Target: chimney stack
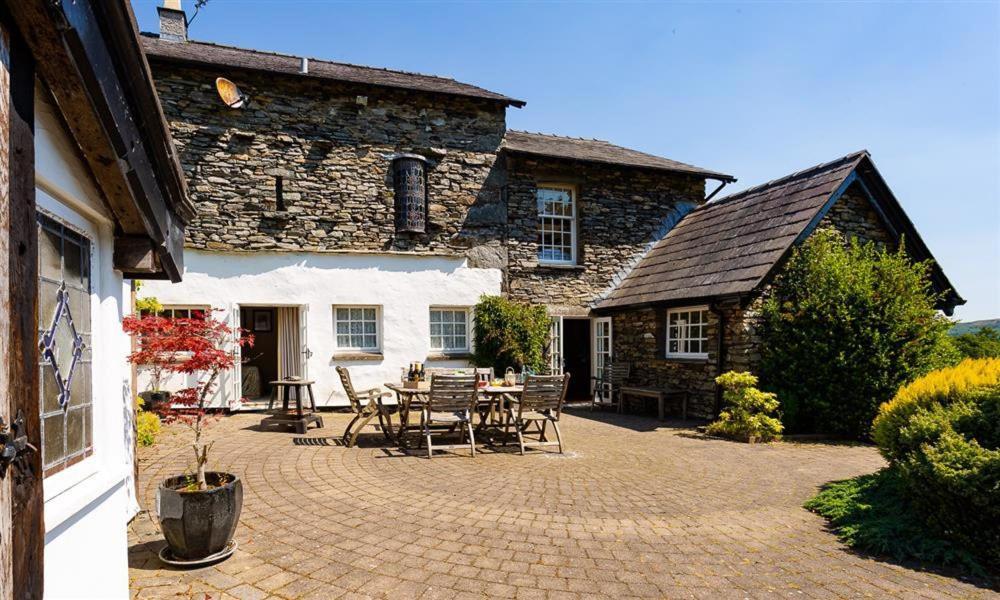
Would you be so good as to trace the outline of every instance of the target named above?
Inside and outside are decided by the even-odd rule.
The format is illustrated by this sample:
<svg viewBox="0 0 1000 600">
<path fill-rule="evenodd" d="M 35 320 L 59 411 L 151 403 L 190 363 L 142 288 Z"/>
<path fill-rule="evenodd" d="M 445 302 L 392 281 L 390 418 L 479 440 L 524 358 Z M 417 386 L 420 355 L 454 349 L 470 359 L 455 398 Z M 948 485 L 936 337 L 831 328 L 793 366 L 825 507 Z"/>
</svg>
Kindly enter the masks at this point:
<svg viewBox="0 0 1000 600">
<path fill-rule="evenodd" d="M 164 5 L 157 8 L 159 16 L 160 32 L 160 38 L 164 40 L 176 42 L 184 42 L 188 40 L 187 31 L 187 21 L 185 13 L 181 7 L 181 0 L 164 0 Z"/>
</svg>

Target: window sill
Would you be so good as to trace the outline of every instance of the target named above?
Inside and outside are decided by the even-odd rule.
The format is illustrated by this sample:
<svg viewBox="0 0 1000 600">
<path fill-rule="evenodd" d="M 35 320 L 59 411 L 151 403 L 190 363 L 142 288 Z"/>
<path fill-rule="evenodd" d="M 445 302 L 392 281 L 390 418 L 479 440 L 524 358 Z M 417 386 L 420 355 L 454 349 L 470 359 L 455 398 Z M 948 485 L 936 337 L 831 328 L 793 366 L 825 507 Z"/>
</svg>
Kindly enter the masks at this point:
<svg viewBox="0 0 1000 600">
<path fill-rule="evenodd" d="M 432 352 L 427 354 L 426 361 L 447 360 L 464 360 L 471 359 L 473 355 L 468 351 L 460 351 L 456 352 Z"/>
<path fill-rule="evenodd" d="M 690 364 L 705 363 L 709 362 L 709 357 L 707 354 L 703 355 L 675 355 L 667 354 L 665 358 L 669 361 L 673 362 Z"/>
<path fill-rule="evenodd" d="M 574 271 L 581 271 L 586 269 L 585 265 L 572 264 L 548 263 L 539 261 L 536 268 L 543 269 L 561 270 Z"/>
<path fill-rule="evenodd" d="M 331 360 L 335 360 L 378 361 L 383 360 L 384 356 L 381 351 L 343 351 L 339 352 L 335 352 Z"/>
</svg>

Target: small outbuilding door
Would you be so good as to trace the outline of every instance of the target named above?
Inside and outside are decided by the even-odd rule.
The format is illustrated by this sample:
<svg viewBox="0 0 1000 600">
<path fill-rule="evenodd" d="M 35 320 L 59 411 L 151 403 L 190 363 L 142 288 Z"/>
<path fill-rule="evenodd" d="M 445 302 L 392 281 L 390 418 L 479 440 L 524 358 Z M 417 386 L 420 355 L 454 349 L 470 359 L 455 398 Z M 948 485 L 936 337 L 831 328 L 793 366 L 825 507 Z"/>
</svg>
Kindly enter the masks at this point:
<svg viewBox="0 0 1000 600">
<path fill-rule="evenodd" d="M 563 321 L 563 361 L 565 371 L 571 374 L 567 397 L 567 401 L 579 401 L 588 399 L 590 395 L 591 355 L 591 322 L 589 318 L 573 318 L 565 317 Z"/>
</svg>

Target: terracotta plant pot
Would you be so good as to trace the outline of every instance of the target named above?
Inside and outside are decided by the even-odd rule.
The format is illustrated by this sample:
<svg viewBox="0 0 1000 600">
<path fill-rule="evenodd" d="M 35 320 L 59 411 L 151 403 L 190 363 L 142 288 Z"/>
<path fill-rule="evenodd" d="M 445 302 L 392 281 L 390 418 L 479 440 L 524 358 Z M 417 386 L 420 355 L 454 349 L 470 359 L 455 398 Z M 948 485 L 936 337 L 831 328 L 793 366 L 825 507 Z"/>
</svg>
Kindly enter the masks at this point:
<svg viewBox="0 0 1000 600">
<path fill-rule="evenodd" d="M 190 479 L 186 476 L 171 477 L 163 481 L 157 491 L 157 510 L 160 526 L 174 559 L 195 561 L 205 558 L 225 550 L 231 540 L 237 526 L 243 503 L 242 482 L 236 477 L 226 473 L 210 472 L 205 475 L 210 488 L 203 491 L 187 491 L 183 489 Z M 222 485 L 217 485 L 221 481 L 227 481 Z"/>
</svg>

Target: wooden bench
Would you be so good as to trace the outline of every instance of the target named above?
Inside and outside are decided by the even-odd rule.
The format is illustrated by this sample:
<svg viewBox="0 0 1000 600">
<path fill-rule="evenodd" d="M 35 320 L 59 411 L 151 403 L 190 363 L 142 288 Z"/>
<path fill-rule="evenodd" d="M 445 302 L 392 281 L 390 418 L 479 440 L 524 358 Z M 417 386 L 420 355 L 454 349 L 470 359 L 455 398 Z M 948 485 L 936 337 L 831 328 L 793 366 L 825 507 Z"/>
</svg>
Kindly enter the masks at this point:
<svg viewBox="0 0 1000 600">
<path fill-rule="evenodd" d="M 660 388 L 628 386 L 621 387 L 621 393 L 623 397 L 627 395 L 656 399 L 658 403 L 658 417 L 661 421 L 665 419 L 665 403 L 668 396 L 680 394 L 682 397 L 682 419 L 687 421 L 687 406 L 688 400 L 687 393 L 668 390 Z"/>
</svg>

